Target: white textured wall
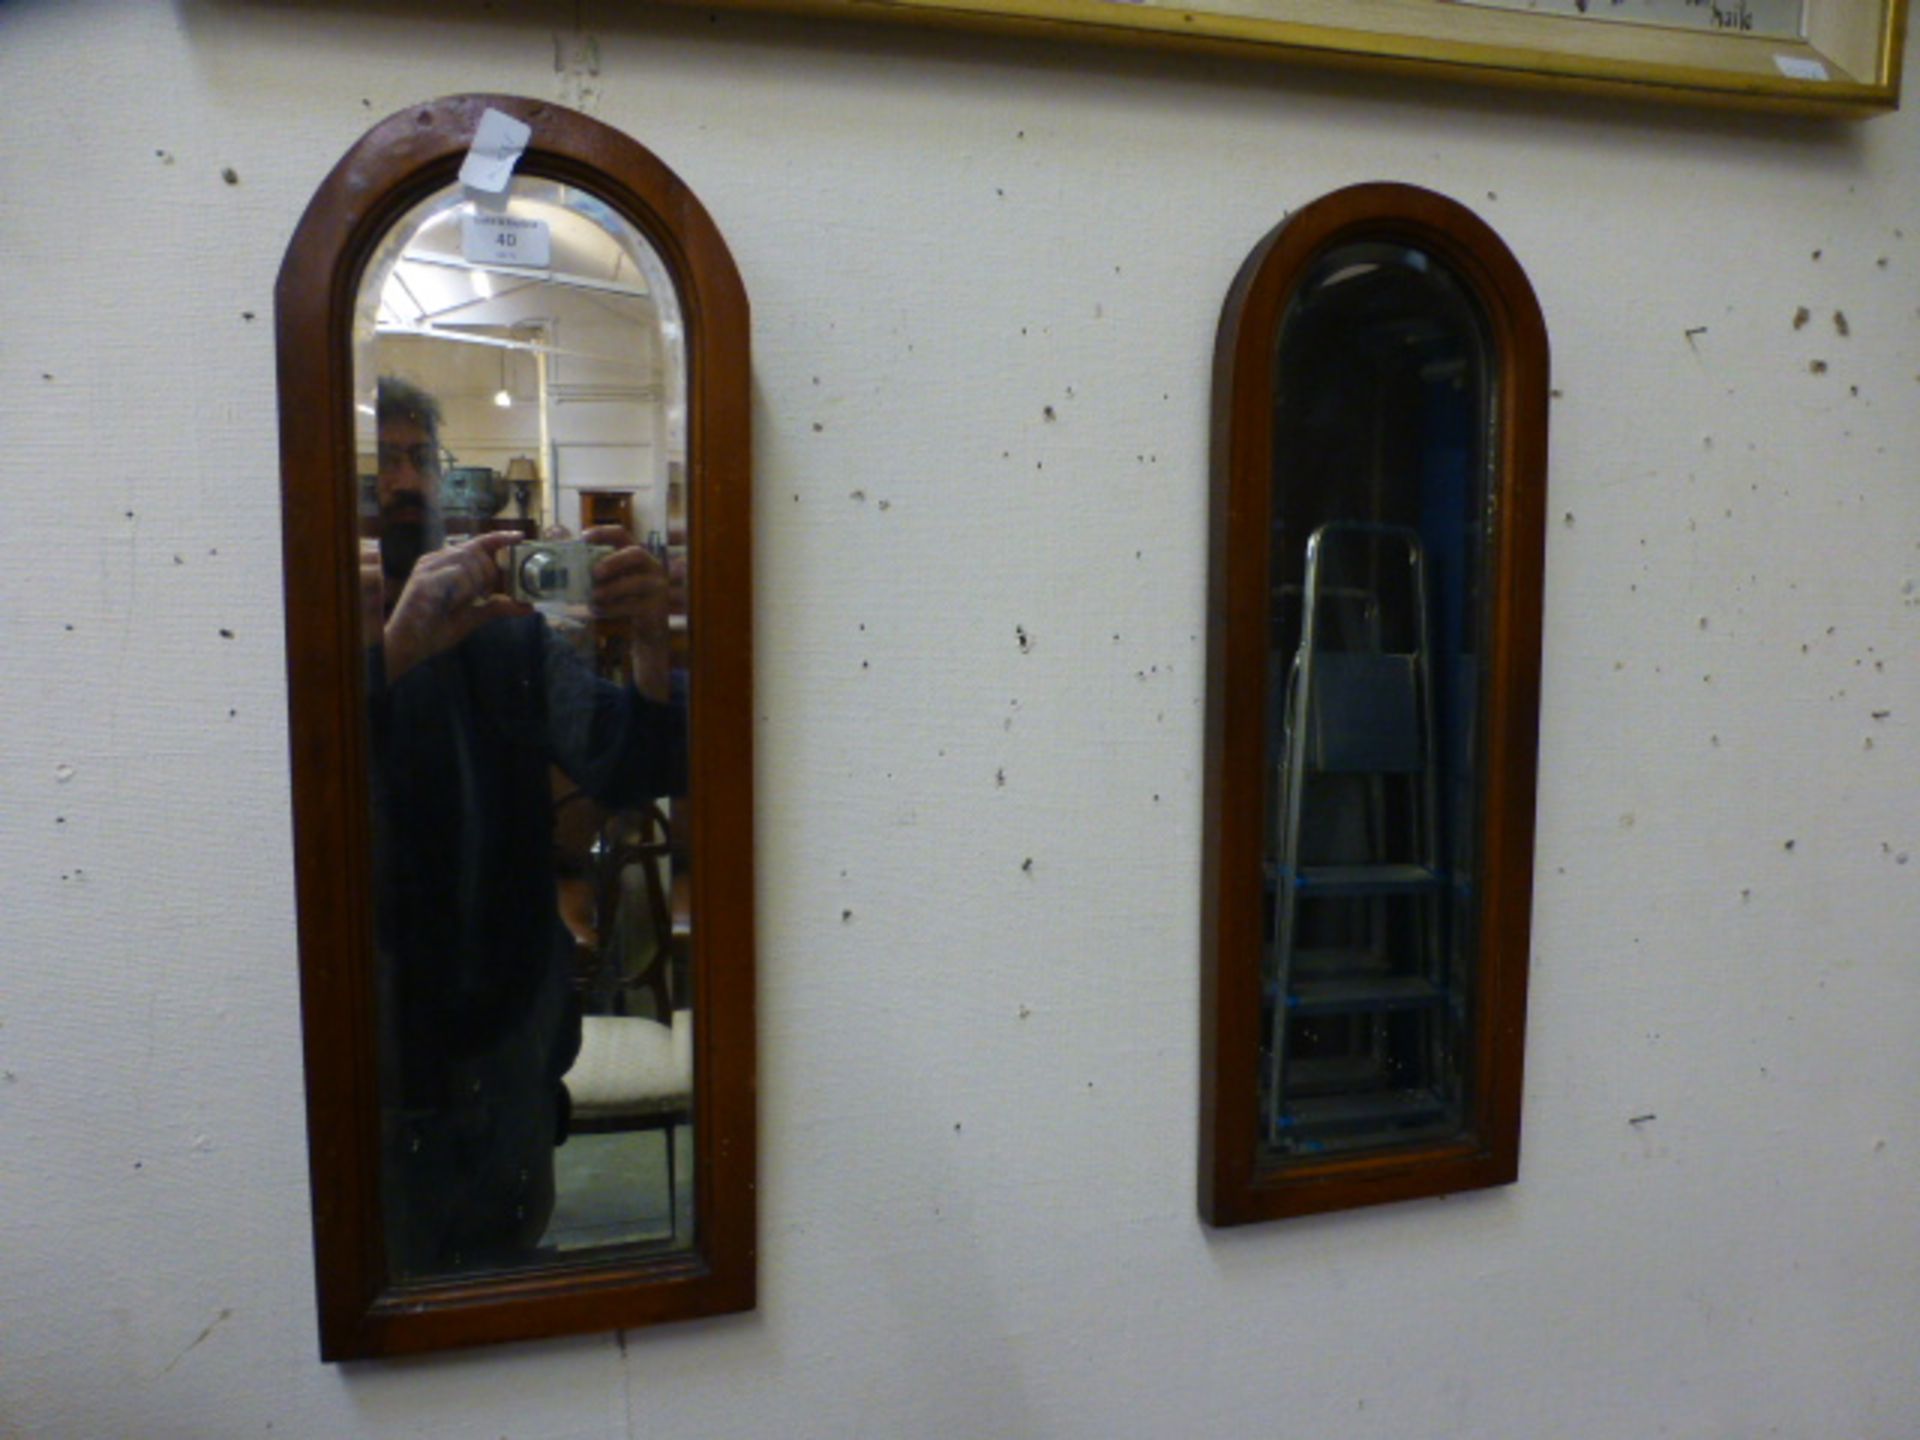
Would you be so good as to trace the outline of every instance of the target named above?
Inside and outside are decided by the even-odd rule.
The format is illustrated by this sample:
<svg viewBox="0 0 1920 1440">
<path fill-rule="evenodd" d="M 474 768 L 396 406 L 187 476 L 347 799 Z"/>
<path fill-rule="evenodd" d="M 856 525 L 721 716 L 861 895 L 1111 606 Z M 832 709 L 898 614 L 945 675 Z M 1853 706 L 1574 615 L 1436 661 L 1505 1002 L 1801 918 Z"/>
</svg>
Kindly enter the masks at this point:
<svg viewBox="0 0 1920 1440">
<path fill-rule="evenodd" d="M 0 484 L 4 734 L 0 764 L 0 1430 L 29 1436 L 838 1437 L 1910 1437 L 1920 1430 L 1920 317 L 1920 109 L 1850 127 L 1705 115 L 1172 58 L 593 3 L 433 6 L 13 2 L 0 11 Z M 284 244 L 319 178 L 372 121 L 418 98 L 474 88 L 580 104 L 655 149 L 703 197 L 734 249 L 755 307 L 764 1305 L 751 1317 L 386 1366 L 324 1367 L 315 1360 L 285 761 L 271 286 Z M 1369 177 L 1422 181 L 1479 209 L 1528 266 L 1550 321 L 1556 362 L 1534 981 L 1522 1183 L 1499 1192 L 1211 1235 L 1194 1218 L 1199 795 L 1208 368 L 1219 301 L 1246 251 L 1288 206 Z"/>
</svg>

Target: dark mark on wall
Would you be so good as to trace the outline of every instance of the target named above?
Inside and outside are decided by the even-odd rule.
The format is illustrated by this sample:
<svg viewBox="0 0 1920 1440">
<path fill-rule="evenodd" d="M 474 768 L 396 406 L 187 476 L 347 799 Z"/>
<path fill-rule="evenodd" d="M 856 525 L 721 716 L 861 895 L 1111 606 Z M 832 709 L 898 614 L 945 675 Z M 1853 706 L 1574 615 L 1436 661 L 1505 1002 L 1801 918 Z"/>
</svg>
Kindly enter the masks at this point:
<svg viewBox="0 0 1920 1440">
<path fill-rule="evenodd" d="M 234 632 L 229 629 L 222 627 L 218 632 L 221 637 L 227 639 L 231 639 L 235 638 Z"/>
<path fill-rule="evenodd" d="M 1049 404 L 1043 407 L 1043 419 L 1049 422 L 1055 421 L 1057 417 L 1054 407 Z"/>
<path fill-rule="evenodd" d="M 1021 867 L 1022 873 L 1031 874 L 1034 864 L 1032 857 L 1028 857 L 1023 860 Z"/>
<path fill-rule="evenodd" d="M 240 178 L 235 170 L 231 167 L 224 167 L 221 172 L 221 177 L 228 186 L 237 186 L 240 182 Z"/>
<path fill-rule="evenodd" d="M 1017 643 L 1021 653 L 1030 653 L 1032 648 L 1032 642 L 1031 638 L 1022 625 L 1016 624 L 1016 635 Z"/>
<path fill-rule="evenodd" d="M 208 1338 L 219 1325 L 230 1318 L 234 1313 L 231 1308 L 222 1308 L 215 1317 L 162 1371 L 162 1375 L 171 1371 L 184 1357 Z"/>
<path fill-rule="evenodd" d="M 1805 305 L 1796 308 L 1793 318 L 1792 325 L 1796 331 L 1805 327 L 1810 321 L 1810 311 Z"/>
<path fill-rule="evenodd" d="M 1790 838 L 1783 842 L 1783 850 L 1787 852 L 1791 852 L 1795 850 L 1796 844 L 1796 840 Z"/>
<path fill-rule="evenodd" d="M 1832 318 L 1834 327 L 1838 335 L 1844 338 L 1850 336 L 1850 325 L 1843 311 L 1836 310 Z"/>
<path fill-rule="evenodd" d="M 1628 1124 L 1636 1126 L 1651 1122 L 1657 1119 L 1657 1114 L 1649 1112 L 1637 1116 L 1629 1117 Z"/>
<path fill-rule="evenodd" d="M 1828 366 L 1826 361 L 1819 359 L 1815 359 L 1809 362 L 1809 369 L 1812 374 L 1817 375 L 1827 374 Z"/>
<path fill-rule="evenodd" d="M 1708 333 L 1708 326 L 1701 325 L 1688 328 L 1683 332 L 1690 346 L 1694 343 L 1696 337 Z"/>
</svg>

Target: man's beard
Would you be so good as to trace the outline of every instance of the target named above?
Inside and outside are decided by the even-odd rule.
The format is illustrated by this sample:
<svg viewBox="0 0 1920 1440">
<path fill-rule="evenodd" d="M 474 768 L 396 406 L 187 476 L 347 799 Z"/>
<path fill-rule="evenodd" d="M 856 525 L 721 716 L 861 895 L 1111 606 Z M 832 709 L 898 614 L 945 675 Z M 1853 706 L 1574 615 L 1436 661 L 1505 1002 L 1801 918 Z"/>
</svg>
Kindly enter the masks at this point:
<svg viewBox="0 0 1920 1440">
<path fill-rule="evenodd" d="M 436 508 L 429 505 L 424 495 L 417 491 L 402 491 L 394 493 L 382 508 L 382 523 L 379 541 L 383 573 L 390 585 L 389 594 L 395 599 L 422 555 L 439 548 L 445 541 L 444 521 Z M 409 510 L 424 518 L 393 518 L 396 511 Z"/>
</svg>

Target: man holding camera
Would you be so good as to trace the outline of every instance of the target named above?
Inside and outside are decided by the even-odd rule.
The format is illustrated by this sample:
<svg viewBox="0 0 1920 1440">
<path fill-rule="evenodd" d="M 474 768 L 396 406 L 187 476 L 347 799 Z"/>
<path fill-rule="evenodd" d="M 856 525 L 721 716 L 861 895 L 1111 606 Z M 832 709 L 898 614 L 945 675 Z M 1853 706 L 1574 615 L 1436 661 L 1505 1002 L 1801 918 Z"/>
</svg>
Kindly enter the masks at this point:
<svg viewBox="0 0 1920 1440">
<path fill-rule="evenodd" d="M 391 1265 L 399 1277 L 506 1262 L 536 1246 L 554 1205 L 553 1148 L 566 1134 L 564 1076 L 579 1048 L 580 1020 L 570 983 L 572 942 L 560 920 L 553 863 L 552 766 L 608 808 L 626 808 L 685 790 L 685 707 L 674 695 L 667 644 L 673 582 L 664 565 L 615 526 L 588 530 L 585 541 L 610 548 L 591 569 L 594 616 L 625 631 L 628 684 L 599 677 L 535 610 L 505 590 L 502 550 L 523 538 L 511 532 L 447 541 L 438 501 L 440 463 L 438 403 L 419 387 L 388 377 L 378 384 L 380 538 L 362 552 L 361 594 L 367 660 L 382 1051 L 383 1190 Z"/>
</svg>

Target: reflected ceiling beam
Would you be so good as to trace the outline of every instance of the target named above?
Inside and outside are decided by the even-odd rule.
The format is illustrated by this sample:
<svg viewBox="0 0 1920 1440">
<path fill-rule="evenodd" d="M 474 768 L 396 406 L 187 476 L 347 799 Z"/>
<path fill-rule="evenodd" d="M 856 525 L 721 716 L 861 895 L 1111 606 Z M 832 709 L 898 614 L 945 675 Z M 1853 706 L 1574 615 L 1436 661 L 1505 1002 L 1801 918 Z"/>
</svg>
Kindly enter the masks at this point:
<svg viewBox="0 0 1920 1440">
<path fill-rule="evenodd" d="M 409 251 L 402 254 L 401 261 L 471 272 L 481 272 L 531 281 L 542 281 L 569 288 L 617 294 L 652 300 L 652 292 L 643 286 L 611 280 L 600 280 L 567 272 L 526 267 L 507 267 L 478 264 L 458 257 Z"/>
<path fill-rule="evenodd" d="M 392 278 L 415 309 L 417 321 L 424 322 L 428 314 L 427 308 L 407 283 L 399 268 L 396 265 Z"/>
<path fill-rule="evenodd" d="M 446 306 L 436 311 L 428 312 L 423 309 L 418 323 L 431 324 L 466 309 L 496 303 L 542 282 L 532 279 L 523 279 L 520 283 L 505 288 L 491 295 L 475 295 Z"/>
<path fill-rule="evenodd" d="M 399 321 L 392 323 L 376 322 L 376 335 L 383 337 L 406 336 L 548 355 L 592 360 L 613 365 L 630 366 L 634 363 L 631 356 L 621 356 L 561 347 L 537 341 L 520 340 L 480 334 L 455 328 L 444 328 L 423 320 L 417 323 Z"/>
</svg>

